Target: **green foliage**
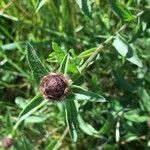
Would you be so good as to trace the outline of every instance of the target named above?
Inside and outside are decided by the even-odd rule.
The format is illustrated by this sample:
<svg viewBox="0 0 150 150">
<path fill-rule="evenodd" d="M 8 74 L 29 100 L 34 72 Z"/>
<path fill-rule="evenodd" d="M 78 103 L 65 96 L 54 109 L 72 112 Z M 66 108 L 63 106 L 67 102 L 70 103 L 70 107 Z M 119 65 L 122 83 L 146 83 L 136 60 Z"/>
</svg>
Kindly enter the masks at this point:
<svg viewBox="0 0 150 150">
<path fill-rule="evenodd" d="M 48 73 L 42 64 L 35 51 L 32 46 L 28 43 L 27 44 L 27 57 L 29 64 L 34 76 L 34 80 L 35 79 L 38 84 L 40 80 L 44 75 L 46 75 Z"/>
<path fill-rule="evenodd" d="M 109 0 L 105 1 L 99 0 L 71 0 L 11 1 L 4 0 L 0 2 L 0 86 L 0 149 L 1 149 L 3 137 L 12 136 L 14 140 L 14 144 L 10 149 L 18 150 L 33 149 L 102 149 L 106 150 L 111 149 L 149 149 L 150 145 L 149 137 L 150 121 L 150 77 L 149 64 L 150 55 L 149 51 L 150 40 L 149 36 L 150 32 L 149 28 L 150 4 L 148 0 Z M 54 72 L 64 74 L 69 78 L 69 91 L 67 96 L 60 102 L 54 102 L 43 98 L 39 91 L 39 83 L 41 78 L 50 72 Z"/>
<path fill-rule="evenodd" d="M 120 54 L 132 63 L 140 67 L 142 67 L 142 62 L 141 61 L 132 49 L 130 45 L 124 42 L 121 38 L 117 37 L 116 38 L 113 43 L 113 45 Z"/>
<path fill-rule="evenodd" d="M 77 110 L 74 100 L 66 100 L 65 110 L 66 114 L 66 116 L 67 124 L 69 128 L 69 132 L 71 137 L 74 142 L 78 141 L 77 140 L 77 130 L 76 132 L 77 128 L 77 116 L 78 116 L 77 112 L 78 114 Z"/>
<path fill-rule="evenodd" d="M 134 17 L 130 10 L 124 5 L 119 2 L 116 0 L 108 0 L 108 1 L 110 4 L 113 10 L 118 17 L 125 21 L 132 21 L 130 20 L 134 19 Z"/>
</svg>

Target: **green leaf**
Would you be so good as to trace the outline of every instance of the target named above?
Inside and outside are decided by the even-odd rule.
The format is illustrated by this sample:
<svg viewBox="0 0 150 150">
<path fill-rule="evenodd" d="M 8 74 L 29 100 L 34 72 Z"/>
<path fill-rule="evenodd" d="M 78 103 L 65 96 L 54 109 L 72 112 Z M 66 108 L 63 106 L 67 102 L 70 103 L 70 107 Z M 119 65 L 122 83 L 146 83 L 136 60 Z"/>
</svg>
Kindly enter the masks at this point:
<svg viewBox="0 0 150 150">
<path fill-rule="evenodd" d="M 42 7 L 43 6 L 46 4 L 47 0 L 41 0 L 36 10 L 37 13 Z"/>
<path fill-rule="evenodd" d="M 139 58 L 128 43 L 127 44 L 124 40 L 117 36 L 112 44 L 118 52 L 120 54 L 127 59 L 127 60 L 136 65 L 139 67 L 142 67 L 143 66 L 141 60 Z"/>
<path fill-rule="evenodd" d="M 33 116 L 29 116 L 29 117 L 25 119 L 25 124 L 30 123 L 39 123 L 43 122 L 48 118 L 46 116 L 42 116 L 32 115 Z"/>
<path fill-rule="evenodd" d="M 61 48 L 57 43 L 53 42 L 52 43 L 52 47 L 55 53 L 55 57 L 56 56 L 59 63 L 60 64 L 67 53 L 61 49 Z"/>
<path fill-rule="evenodd" d="M 143 15 L 140 17 L 142 26 L 142 31 L 145 31 L 148 27 L 149 25 L 150 19 L 149 15 L 150 17 L 150 9 L 145 9 Z"/>
<path fill-rule="evenodd" d="M 90 56 L 95 52 L 96 48 L 91 48 L 89 49 L 84 51 L 78 55 L 79 56 L 77 57 L 82 59 Z"/>
<path fill-rule="evenodd" d="M 73 58 L 69 60 L 68 69 L 68 71 L 72 72 L 74 74 L 78 74 L 79 73 L 79 69 L 76 67 L 80 64 L 77 62 L 79 60 L 77 58 Z"/>
<path fill-rule="evenodd" d="M 125 119 L 126 118 L 128 120 L 135 122 L 140 123 L 148 121 L 149 117 L 148 115 L 140 114 L 140 110 L 138 109 L 133 109 L 135 110 L 131 110 L 127 112 L 126 111 L 123 115 Z"/>
<path fill-rule="evenodd" d="M 21 112 L 19 115 L 18 120 L 14 128 L 16 129 L 22 121 L 26 119 L 27 118 L 37 110 L 41 107 L 47 103 L 47 100 L 43 100 L 43 97 L 42 99 L 41 94 L 37 94 L 27 105 Z"/>
<path fill-rule="evenodd" d="M 99 134 L 105 135 L 110 133 L 111 129 L 113 128 L 114 122 L 115 121 L 113 116 L 114 115 L 110 114 L 109 115 L 105 122 L 101 128 L 99 132 Z"/>
<path fill-rule="evenodd" d="M 46 146 L 45 150 L 55 150 L 55 146 L 57 145 L 58 141 L 57 140 L 53 140 Z"/>
<path fill-rule="evenodd" d="M 16 97 L 15 100 L 16 105 L 22 109 L 25 108 L 26 104 L 26 99 L 22 97 Z"/>
<path fill-rule="evenodd" d="M 82 131 L 91 136 L 99 137 L 98 133 L 99 135 L 99 132 L 95 129 L 91 126 L 91 125 L 84 121 L 80 115 L 78 115 L 79 128 L 80 126 L 81 130 L 84 130 Z"/>
<path fill-rule="evenodd" d="M 29 43 L 27 43 L 27 59 L 30 67 L 32 71 L 34 77 L 37 83 L 39 84 L 40 81 L 42 77 L 48 73 L 46 69 L 43 65 L 41 61 L 38 57 L 35 50 L 33 48 L 31 44 Z"/>
<path fill-rule="evenodd" d="M 91 18 L 91 9 L 90 0 L 76 0 L 76 2 L 79 6 L 81 10 L 82 10 L 84 14 Z"/>
<path fill-rule="evenodd" d="M 42 96 L 40 95 L 42 94 L 38 94 L 31 100 L 30 101 L 20 113 L 19 116 L 19 118 L 34 108 L 40 104 L 43 100 Z"/>
<path fill-rule="evenodd" d="M 133 31 L 132 37 L 130 41 L 128 42 L 131 43 L 132 43 L 141 35 L 142 31 L 142 23 L 141 22 L 137 24 Z"/>
<path fill-rule="evenodd" d="M 19 48 L 19 47 L 24 48 L 26 44 L 25 42 L 15 42 L 13 43 L 4 44 L 1 46 L 0 47 L 3 51 L 11 50 Z"/>
<path fill-rule="evenodd" d="M 68 126 L 71 139 L 75 142 L 77 141 L 77 119 L 78 115 L 76 106 L 74 100 L 70 99 L 72 100 L 66 100 L 65 105 L 65 110 L 66 116 L 67 126 Z"/>
<path fill-rule="evenodd" d="M 138 136 L 134 134 L 129 132 L 130 133 L 128 133 L 122 138 L 126 139 L 123 141 L 129 142 L 133 141 L 139 138 L 138 137 Z"/>
<path fill-rule="evenodd" d="M 70 55 L 66 54 L 60 65 L 59 72 L 62 72 L 63 74 L 67 74 L 67 72 L 69 61 L 69 56 Z"/>
<path fill-rule="evenodd" d="M 130 21 L 134 19 L 135 17 L 128 8 L 124 5 L 115 0 L 108 0 L 108 1 L 110 4 L 114 13 L 120 18 L 125 21 Z"/>
<path fill-rule="evenodd" d="M 61 69 L 62 67 L 62 63 L 65 63 L 63 62 L 68 61 L 68 67 L 67 71 L 70 72 L 75 73 L 73 74 L 79 73 L 79 71 L 76 65 L 76 58 L 71 58 L 67 52 L 61 49 L 61 48 L 58 44 L 53 42 L 52 45 L 54 52 L 55 53 L 51 55 L 56 56 L 57 60 L 60 65 Z"/>
<path fill-rule="evenodd" d="M 73 95 L 71 96 L 74 96 L 74 99 L 79 100 L 83 100 L 97 102 L 106 102 L 106 99 L 102 96 L 98 94 L 91 92 L 88 91 L 84 89 L 79 86 L 75 85 L 72 85 L 72 89 Z"/>
<path fill-rule="evenodd" d="M 12 128 L 13 126 L 12 118 L 11 120 L 11 115 L 10 111 L 7 111 L 6 118 L 6 127 L 9 132 Z"/>
<path fill-rule="evenodd" d="M 139 92 L 140 99 L 143 105 L 146 110 L 146 111 L 150 112 L 150 97 L 146 90 L 145 89 L 141 89 Z"/>
<path fill-rule="evenodd" d="M 148 147 L 150 147 L 150 139 L 147 144 Z"/>
</svg>

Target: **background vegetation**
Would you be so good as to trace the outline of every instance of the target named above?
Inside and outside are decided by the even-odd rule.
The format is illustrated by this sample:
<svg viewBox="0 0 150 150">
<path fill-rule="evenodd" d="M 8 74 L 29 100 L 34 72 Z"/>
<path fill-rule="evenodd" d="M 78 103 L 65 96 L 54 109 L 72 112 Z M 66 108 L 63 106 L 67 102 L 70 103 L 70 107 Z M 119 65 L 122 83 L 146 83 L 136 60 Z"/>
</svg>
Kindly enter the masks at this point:
<svg viewBox="0 0 150 150">
<path fill-rule="evenodd" d="M 28 1 L 18 0 L 1 0 L 0 3 L 0 141 L 11 133 L 20 112 L 26 105 L 38 92 L 38 87 L 35 82 L 26 57 L 26 43 L 30 41 L 43 63 L 51 72 L 55 72 L 59 67 L 59 60 L 55 51 L 52 47 L 52 42 L 58 43 L 58 45 L 72 56 L 73 63 L 81 72 L 70 71 L 71 78 L 79 85 L 95 93 L 103 95 L 107 99 L 107 103 L 94 103 L 86 101 L 81 101 L 79 112 L 82 117 L 79 119 L 78 134 L 78 139 L 76 143 L 71 140 L 66 128 L 65 117 L 61 103 L 57 103 L 50 102 L 25 120 L 17 130 L 17 134 L 14 138 L 14 144 L 11 149 L 23 150 L 40 149 L 52 149 L 52 147 L 56 149 L 115 149 L 149 149 L 150 145 L 150 72 L 150 27 L 150 0 L 120 0 L 115 1 L 111 0 L 35 0 Z M 98 55 L 89 61 L 85 61 L 92 56 L 96 50 Z"/>
</svg>

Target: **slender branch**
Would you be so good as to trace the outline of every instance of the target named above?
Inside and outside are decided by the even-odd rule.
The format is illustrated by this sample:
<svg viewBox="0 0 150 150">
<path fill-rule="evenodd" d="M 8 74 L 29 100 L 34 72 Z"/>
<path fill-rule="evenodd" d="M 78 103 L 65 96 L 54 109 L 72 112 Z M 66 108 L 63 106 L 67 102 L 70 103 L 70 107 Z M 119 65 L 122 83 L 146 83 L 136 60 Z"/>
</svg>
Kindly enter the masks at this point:
<svg viewBox="0 0 150 150">
<path fill-rule="evenodd" d="M 95 52 L 88 58 L 80 68 L 81 73 L 88 65 L 89 65 L 92 60 L 94 60 L 94 59 L 97 55 L 97 54 L 103 50 L 106 46 L 107 45 L 111 42 L 116 35 L 117 34 L 122 31 L 127 27 L 127 24 L 125 24 L 118 29 L 120 30 L 117 30 L 115 34 L 109 37 L 109 38 L 99 45 Z M 144 10 L 143 10 L 137 14 L 136 17 L 137 18 L 141 16 L 144 12 Z"/>
<path fill-rule="evenodd" d="M 0 13 L 2 13 L 9 7 L 17 1 L 15 0 L 10 1 L 9 4 L 8 2 L 4 8 L 0 9 Z"/>
<path fill-rule="evenodd" d="M 120 32 L 126 28 L 126 25 L 123 25 L 114 35 L 109 37 L 109 38 L 99 45 L 95 52 L 88 58 L 82 66 L 81 65 L 80 71 L 83 71 L 88 65 L 93 59 L 94 61 L 94 59 L 101 50 L 105 47 L 106 47 L 107 44 L 111 41 L 112 41 L 116 34 Z"/>
</svg>

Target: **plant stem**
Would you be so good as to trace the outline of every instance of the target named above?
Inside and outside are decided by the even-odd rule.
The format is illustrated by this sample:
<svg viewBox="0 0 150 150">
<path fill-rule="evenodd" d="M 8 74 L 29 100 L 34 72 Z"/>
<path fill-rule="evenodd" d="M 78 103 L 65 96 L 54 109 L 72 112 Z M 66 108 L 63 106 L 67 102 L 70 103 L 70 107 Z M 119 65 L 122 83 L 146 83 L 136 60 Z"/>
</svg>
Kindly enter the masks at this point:
<svg viewBox="0 0 150 150">
<path fill-rule="evenodd" d="M 95 52 L 88 58 L 80 68 L 80 72 L 81 72 L 89 65 L 91 61 L 93 61 L 95 57 L 96 57 L 98 53 L 102 51 L 113 39 L 116 35 L 117 34 L 122 31 L 127 27 L 127 24 L 125 24 L 121 26 L 119 30 L 117 30 L 115 34 L 109 37 L 109 38 L 99 45 Z M 141 16 L 144 12 L 143 10 L 137 14 L 135 18 L 137 18 Z"/>
<path fill-rule="evenodd" d="M 103 47 L 107 47 L 105 46 L 108 45 L 109 42 L 112 41 L 115 36 L 118 32 L 120 32 L 126 28 L 126 24 L 122 26 L 114 35 L 109 37 L 109 38 L 99 45 L 95 52 L 89 57 L 81 67 L 80 69 L 81 73 L 89 64 L 93 59 L 94 61 L 94 59 L 101 50 L 105 48 Z"/>
</svg>

